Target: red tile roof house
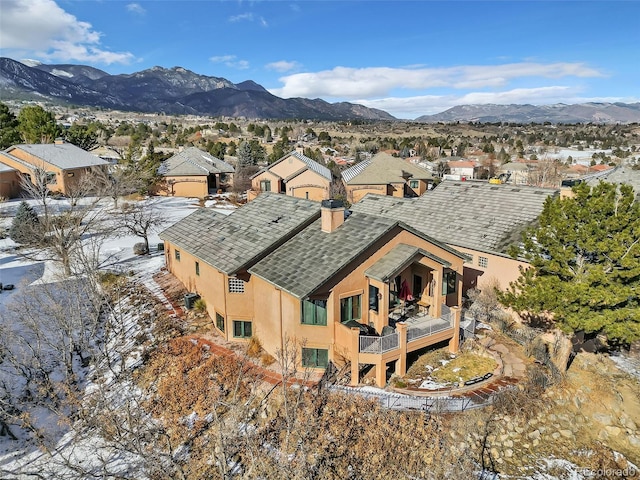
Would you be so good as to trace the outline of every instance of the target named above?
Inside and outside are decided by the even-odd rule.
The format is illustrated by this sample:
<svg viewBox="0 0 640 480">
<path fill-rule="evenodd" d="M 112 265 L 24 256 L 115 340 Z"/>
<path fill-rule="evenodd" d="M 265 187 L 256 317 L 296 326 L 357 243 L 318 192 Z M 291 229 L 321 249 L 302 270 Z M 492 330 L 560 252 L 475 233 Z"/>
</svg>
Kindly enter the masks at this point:
<svg viewBox="0 0 640 480">
<path fill-rule="evenodd" d="M 472 161 L 465 161 L 462 160 L 458 161 L 449 161 L 448 166 L 450 170 L 450 175 L 459 175 L 461 180 L 463 179 L 465 180 L 472 179 L 476 178 L 476 172 L 477 166 L 476 162 Z"/>
<path fill-rule="evenodd" d="M 339 201 L 326 200 L 321 203 L 273 193 L 264 193 L 227 216 L 202 208 L 162 232 L 159 237 L 164 240 L 166 266 L 187 288 L 204 299 L 217 332 L 229 341 L 244 341 L 253 336 L 258 338 L 266 351 L 275 357 L 288 338 L 296 342 L 302 367 L 324 369 L 330 361 L 339 366 L 350 364 L 351 384 L 358 384 L 361 365 L 374 365 L 376 385 L 385 386 L 389 371 L 405 374 L 408 354 L 425 347 L 446 341 L 453 352 L 458 350 L 463 266 L 465 255 L 399 220 L 360 212 L 348 213 Z"/>
</svg>

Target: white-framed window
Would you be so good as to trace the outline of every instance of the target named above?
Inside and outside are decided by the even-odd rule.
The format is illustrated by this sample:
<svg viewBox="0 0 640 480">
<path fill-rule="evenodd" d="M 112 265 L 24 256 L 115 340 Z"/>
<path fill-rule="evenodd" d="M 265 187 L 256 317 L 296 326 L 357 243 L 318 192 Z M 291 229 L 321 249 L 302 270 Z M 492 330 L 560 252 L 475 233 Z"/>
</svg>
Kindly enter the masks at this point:
<svg viewBox="0 0 640 480">
<path fill-rule="evenodd" d="M 478 259 L 478 266 L 482 268 L 487 268 L 488 266 L 488 259 L 487 257 L 479 256 Z"/>
<path fill-rule="evenodd" d="M 229 293 L 244 293 L 245 291 L 245 283 L 242 279 L 232 277 L 228 279 L 228 289 Z"/>
<path fill-rule="evenodd" d="M 417 180 L 410 180 L 410 188 L 415 189 L 419 188 L 419 181 Z"/>
<path fill-rule="evenodd" d="M 264 180 L 260 181 L 260 190 L 263 192 L 267 192 L 271 191 L 271 184 L 270 180 Z"/>
</svg>

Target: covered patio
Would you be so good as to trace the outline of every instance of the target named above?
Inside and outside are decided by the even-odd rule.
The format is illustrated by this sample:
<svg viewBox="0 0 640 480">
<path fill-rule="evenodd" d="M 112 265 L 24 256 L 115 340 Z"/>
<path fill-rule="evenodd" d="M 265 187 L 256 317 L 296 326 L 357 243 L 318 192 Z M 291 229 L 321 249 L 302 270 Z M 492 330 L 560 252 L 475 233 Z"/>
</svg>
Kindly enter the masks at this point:
<svg viewBox="0 0 640 480">
<path fill-rule="evenodd" d="M 395 362 L 395 371 L 400 374 L 406 373 L 406 354 L 449 339 L 452 352 L 458 350 L 462 275 L 451 269 L 450 263 L 420 248 L 400 243 L 364 272 L 368 286 L 368 311 L 363 312 L 360 329 L 351 322 L 339 324 L 339 330 L 345 329 L 338 338 L 342 337 L 350 344 L 352 380 L 357 383 L 360 364 L 372 364 L 376 366 L 376 382 L 378 386 L 385 386 L 387 366 L 391 362 Z"/>
</svg>

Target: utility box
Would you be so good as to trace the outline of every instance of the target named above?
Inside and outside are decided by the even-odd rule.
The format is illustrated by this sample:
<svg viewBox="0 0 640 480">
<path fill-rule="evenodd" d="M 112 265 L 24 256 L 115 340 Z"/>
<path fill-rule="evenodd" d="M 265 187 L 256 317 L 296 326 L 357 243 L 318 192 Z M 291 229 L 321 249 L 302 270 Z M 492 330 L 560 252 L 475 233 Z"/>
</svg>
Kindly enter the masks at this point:
<svg viewBox="0 0 640 480">
<path fill-rule="evenodd" d="M 196 293 L 188 293 L 184 295 L 184 299 L 185 307 L 190 310 L 194 308 L 195 303 L 200 297 L 201 296 Z"/>
</svg>

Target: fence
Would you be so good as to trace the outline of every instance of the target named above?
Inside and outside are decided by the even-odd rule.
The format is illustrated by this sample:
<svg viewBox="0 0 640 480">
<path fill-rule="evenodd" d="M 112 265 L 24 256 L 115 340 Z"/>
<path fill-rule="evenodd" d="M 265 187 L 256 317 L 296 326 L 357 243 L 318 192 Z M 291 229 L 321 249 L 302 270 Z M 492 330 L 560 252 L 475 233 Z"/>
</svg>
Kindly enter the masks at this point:
<svg viewBox="0 0 640 480">
<path fill-rule="evenodd" d="M 493 403 L 493 395 L 486 398 L 452 397 L 448 396 L 442 397 L 420 397 L 387 392 L 383 391 L 377 392 L 355 387 L 348 387 L 337 385 L 333 385 L 329 387 L 330 391 L 358 395 L 368 399 L 374 399 L 384 408 L 395 410 L 409 411 L 410 410 L 421 411 L 429 413 L 446 412 L 460 412 L 482 407 L 486 406 Z"/>
<path fill-rule="evenodd" d="M 399 338 L 397 332 L 382 337 L 370 336 L 359 336 L 359 351 L 365 353 L 373 353 L 380 354 L 399 348 Z"/>
</svg>

